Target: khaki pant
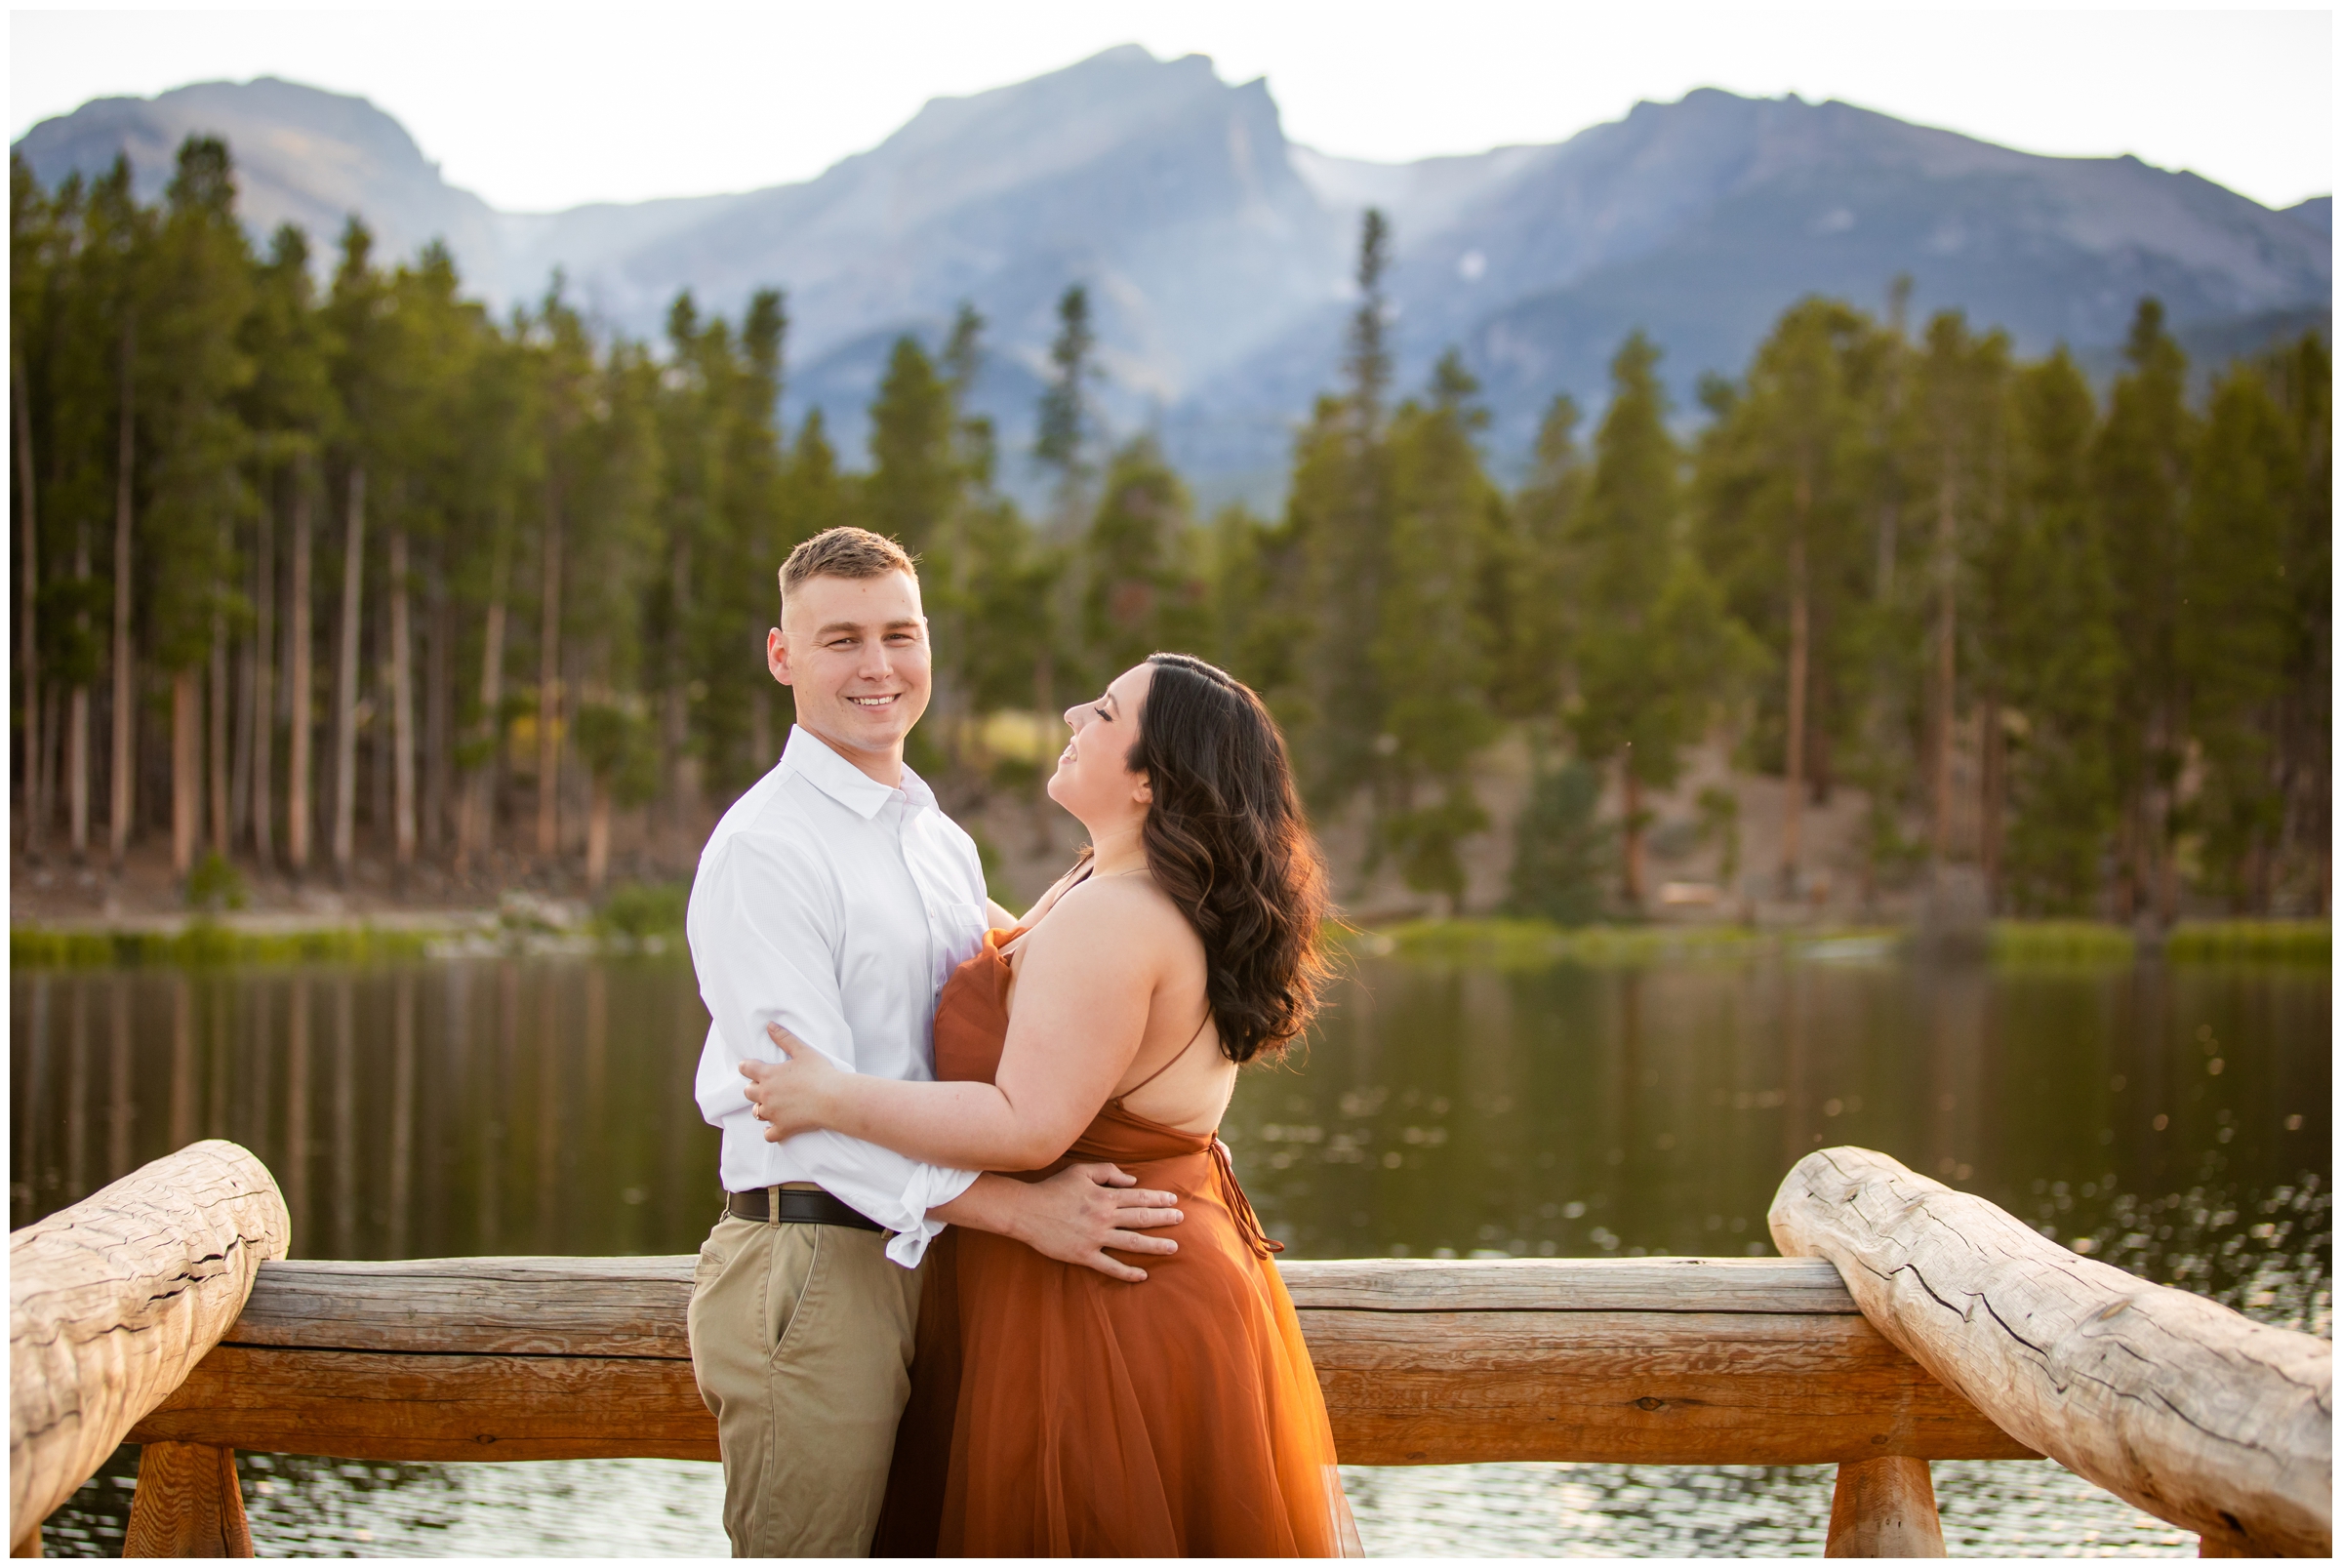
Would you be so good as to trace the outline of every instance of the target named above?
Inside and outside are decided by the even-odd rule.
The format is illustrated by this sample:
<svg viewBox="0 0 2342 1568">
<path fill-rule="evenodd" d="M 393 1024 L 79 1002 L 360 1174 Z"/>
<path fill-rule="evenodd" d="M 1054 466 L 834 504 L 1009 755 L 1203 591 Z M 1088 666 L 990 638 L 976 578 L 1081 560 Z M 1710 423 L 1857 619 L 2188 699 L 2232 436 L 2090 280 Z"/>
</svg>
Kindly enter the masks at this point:
<svg viewBox="0 0 2342 1568">
<path fill-rule="evenodd" d="M 885 1259 L 883 1233 L 822 1225 L 754 1223 L 725 1215 L 700 1251 L 688 1321 L 694 1371 L 704 1399 L 716 1418 L 727 1489 L 723 1520 L 736 1556 L 868 1556 L 883 1497 L 899 1417 L 908 1397 L 921 1276 Z"/>
</svg>

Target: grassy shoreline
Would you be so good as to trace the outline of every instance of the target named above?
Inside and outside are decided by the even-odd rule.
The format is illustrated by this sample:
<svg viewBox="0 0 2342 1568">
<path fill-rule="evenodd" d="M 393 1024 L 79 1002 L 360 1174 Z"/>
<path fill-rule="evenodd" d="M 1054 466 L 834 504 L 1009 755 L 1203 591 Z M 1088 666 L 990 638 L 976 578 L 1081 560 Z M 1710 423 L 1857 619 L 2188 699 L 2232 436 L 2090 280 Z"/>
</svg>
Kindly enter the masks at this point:
<svg viewBox="0 0 2342 1568">
<path fill-rule="evenodd" d="M 1666 962 L 1739 960 L 1775 955 L 1817 961 L 1887 960 L 1914 950 L 1918 934 L 1908 927 L 1847 925 L 1788 928 L 1726 926 L 1596 925 L 1567 929 L 1535 920 L 1475 919 L 1413 921 L 1349 935 L 1343 945 L 1359 954 L 1504 968 L 1536 968 L 1557 963 L 1627 965 Z M 1990 924 L 1983 954 L 1997 965 L 2127 964 L 2158 956 L 2174 963 L 2247 962 L 2321 965 L 2330 963 L 2330 925 L 2324 921 L 2244 920 L 2183 922 L 2167 935 L 2160 949 L 2144 947 L 2133 930 L 2103 922 L 2002 920 Z"/>
<path fill-rule="evenodd" d="M 684 957 L 681 931 L 655 919 L 602 918 L 565 928 L 500 920 L 492 915 L 260 930 L 205 917 L 135 928 L 13 924 L 10 962 L 19 969 L 367 963 L 512 955 Z M 1908 954 L 1916 938 L 1908 928 L 1874 926 L 1754 928 L 1736 926 L 1597 925 L 1567 929 L 1533 919 L 1472 918 L 1414 921 L 1340 933 L 1335 945 L 1348 954 L 1515 970 L 1559 964 L 1631 965 L 1787 957 L 1809 961 L 1885 961 Z M 2321 920 L 2185 921 L 2168 935 L 2159 955 L 2170 962 L 2330 963 L 2330 925 Z M 2087 921 L 1996 921 L 1990 926 L 1985 954 L 1997 965 L 2123 965 L 2151 956 L 2128 928 Z"/>
</svg>

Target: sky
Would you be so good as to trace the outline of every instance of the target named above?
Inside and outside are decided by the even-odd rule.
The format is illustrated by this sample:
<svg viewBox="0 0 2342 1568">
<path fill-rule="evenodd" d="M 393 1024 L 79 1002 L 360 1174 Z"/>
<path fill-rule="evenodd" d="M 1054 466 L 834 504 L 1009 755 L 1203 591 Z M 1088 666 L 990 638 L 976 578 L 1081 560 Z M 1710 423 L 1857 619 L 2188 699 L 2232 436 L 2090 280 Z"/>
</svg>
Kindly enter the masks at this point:
<svg viewBox="0 0 2342 1568">
<path fill-rule="evenodd" d="M 1021 81 L 1127 42 L 1164 58 L 1205 53 L 1232 84 L 1266 75 L 1290 139 L 1334 154 L 1391 162 L 1553 141 L 1705 85 L 1755 95 L 1836 99 L 2037 153 L 2096 156 L 2129 153 L 2280 206 L 2331 191 L 2333 40 L 2330 11 L 1933 9 L 1881 5 L 1841 11 L 1697 10 L 1503 0 L 1223 0 L 944 3 L 940 0 L 786 0 L 750 11 L 573 5 L 531 9 L 21 10 L 11 12 L 10 136 L 101 95 L 149 95 L 192 81 L 276 76 L 366 97 L 400 120 L 449 180 L 509 212 L 744 189 L 807 179 L 884 139 L 928 101 Z"/>
</svg>

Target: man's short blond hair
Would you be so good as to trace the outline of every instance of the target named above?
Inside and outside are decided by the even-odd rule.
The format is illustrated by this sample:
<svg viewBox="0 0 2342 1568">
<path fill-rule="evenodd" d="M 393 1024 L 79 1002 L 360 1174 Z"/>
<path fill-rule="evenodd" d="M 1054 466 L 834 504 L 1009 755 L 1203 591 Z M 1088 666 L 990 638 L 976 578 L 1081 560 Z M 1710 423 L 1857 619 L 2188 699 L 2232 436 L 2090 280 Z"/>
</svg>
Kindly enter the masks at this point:
<svg viewBox="0 0 2342 1568">
<path fill-rule="evenodd" d="M 784 609 L 790 592 L 810 579 L 826 576 L 864 581 L 899 571 L 918 581 L 914 558 L 894 540 L 858 527 L 842 526 L 829 529 L 795 545 L 779 572 L 779 583 Z"/>
</svg>

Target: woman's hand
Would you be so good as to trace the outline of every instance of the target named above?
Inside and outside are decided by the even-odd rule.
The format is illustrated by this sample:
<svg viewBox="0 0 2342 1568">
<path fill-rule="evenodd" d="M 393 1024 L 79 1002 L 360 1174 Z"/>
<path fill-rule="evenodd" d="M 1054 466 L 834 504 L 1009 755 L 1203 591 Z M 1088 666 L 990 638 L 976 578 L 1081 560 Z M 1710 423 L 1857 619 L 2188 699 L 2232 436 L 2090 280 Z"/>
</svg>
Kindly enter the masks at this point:
<svg viewBox="0 0 2342 1568">
<path fill-rule="evenodd" d="M 802 1132 L 834 1126 L 839 1097 L 852 1076 L 838 1068 L 820 1053 L 776 1025 L 768 1025 L 767 1033 L 785 1058 L 780 1064 L 742 1061 L 739 1070 L 750 1081 L 746 1093 L 756 1117 L 767 1124 L 766 1141 L 779 1142 Z"/>
</svg>

